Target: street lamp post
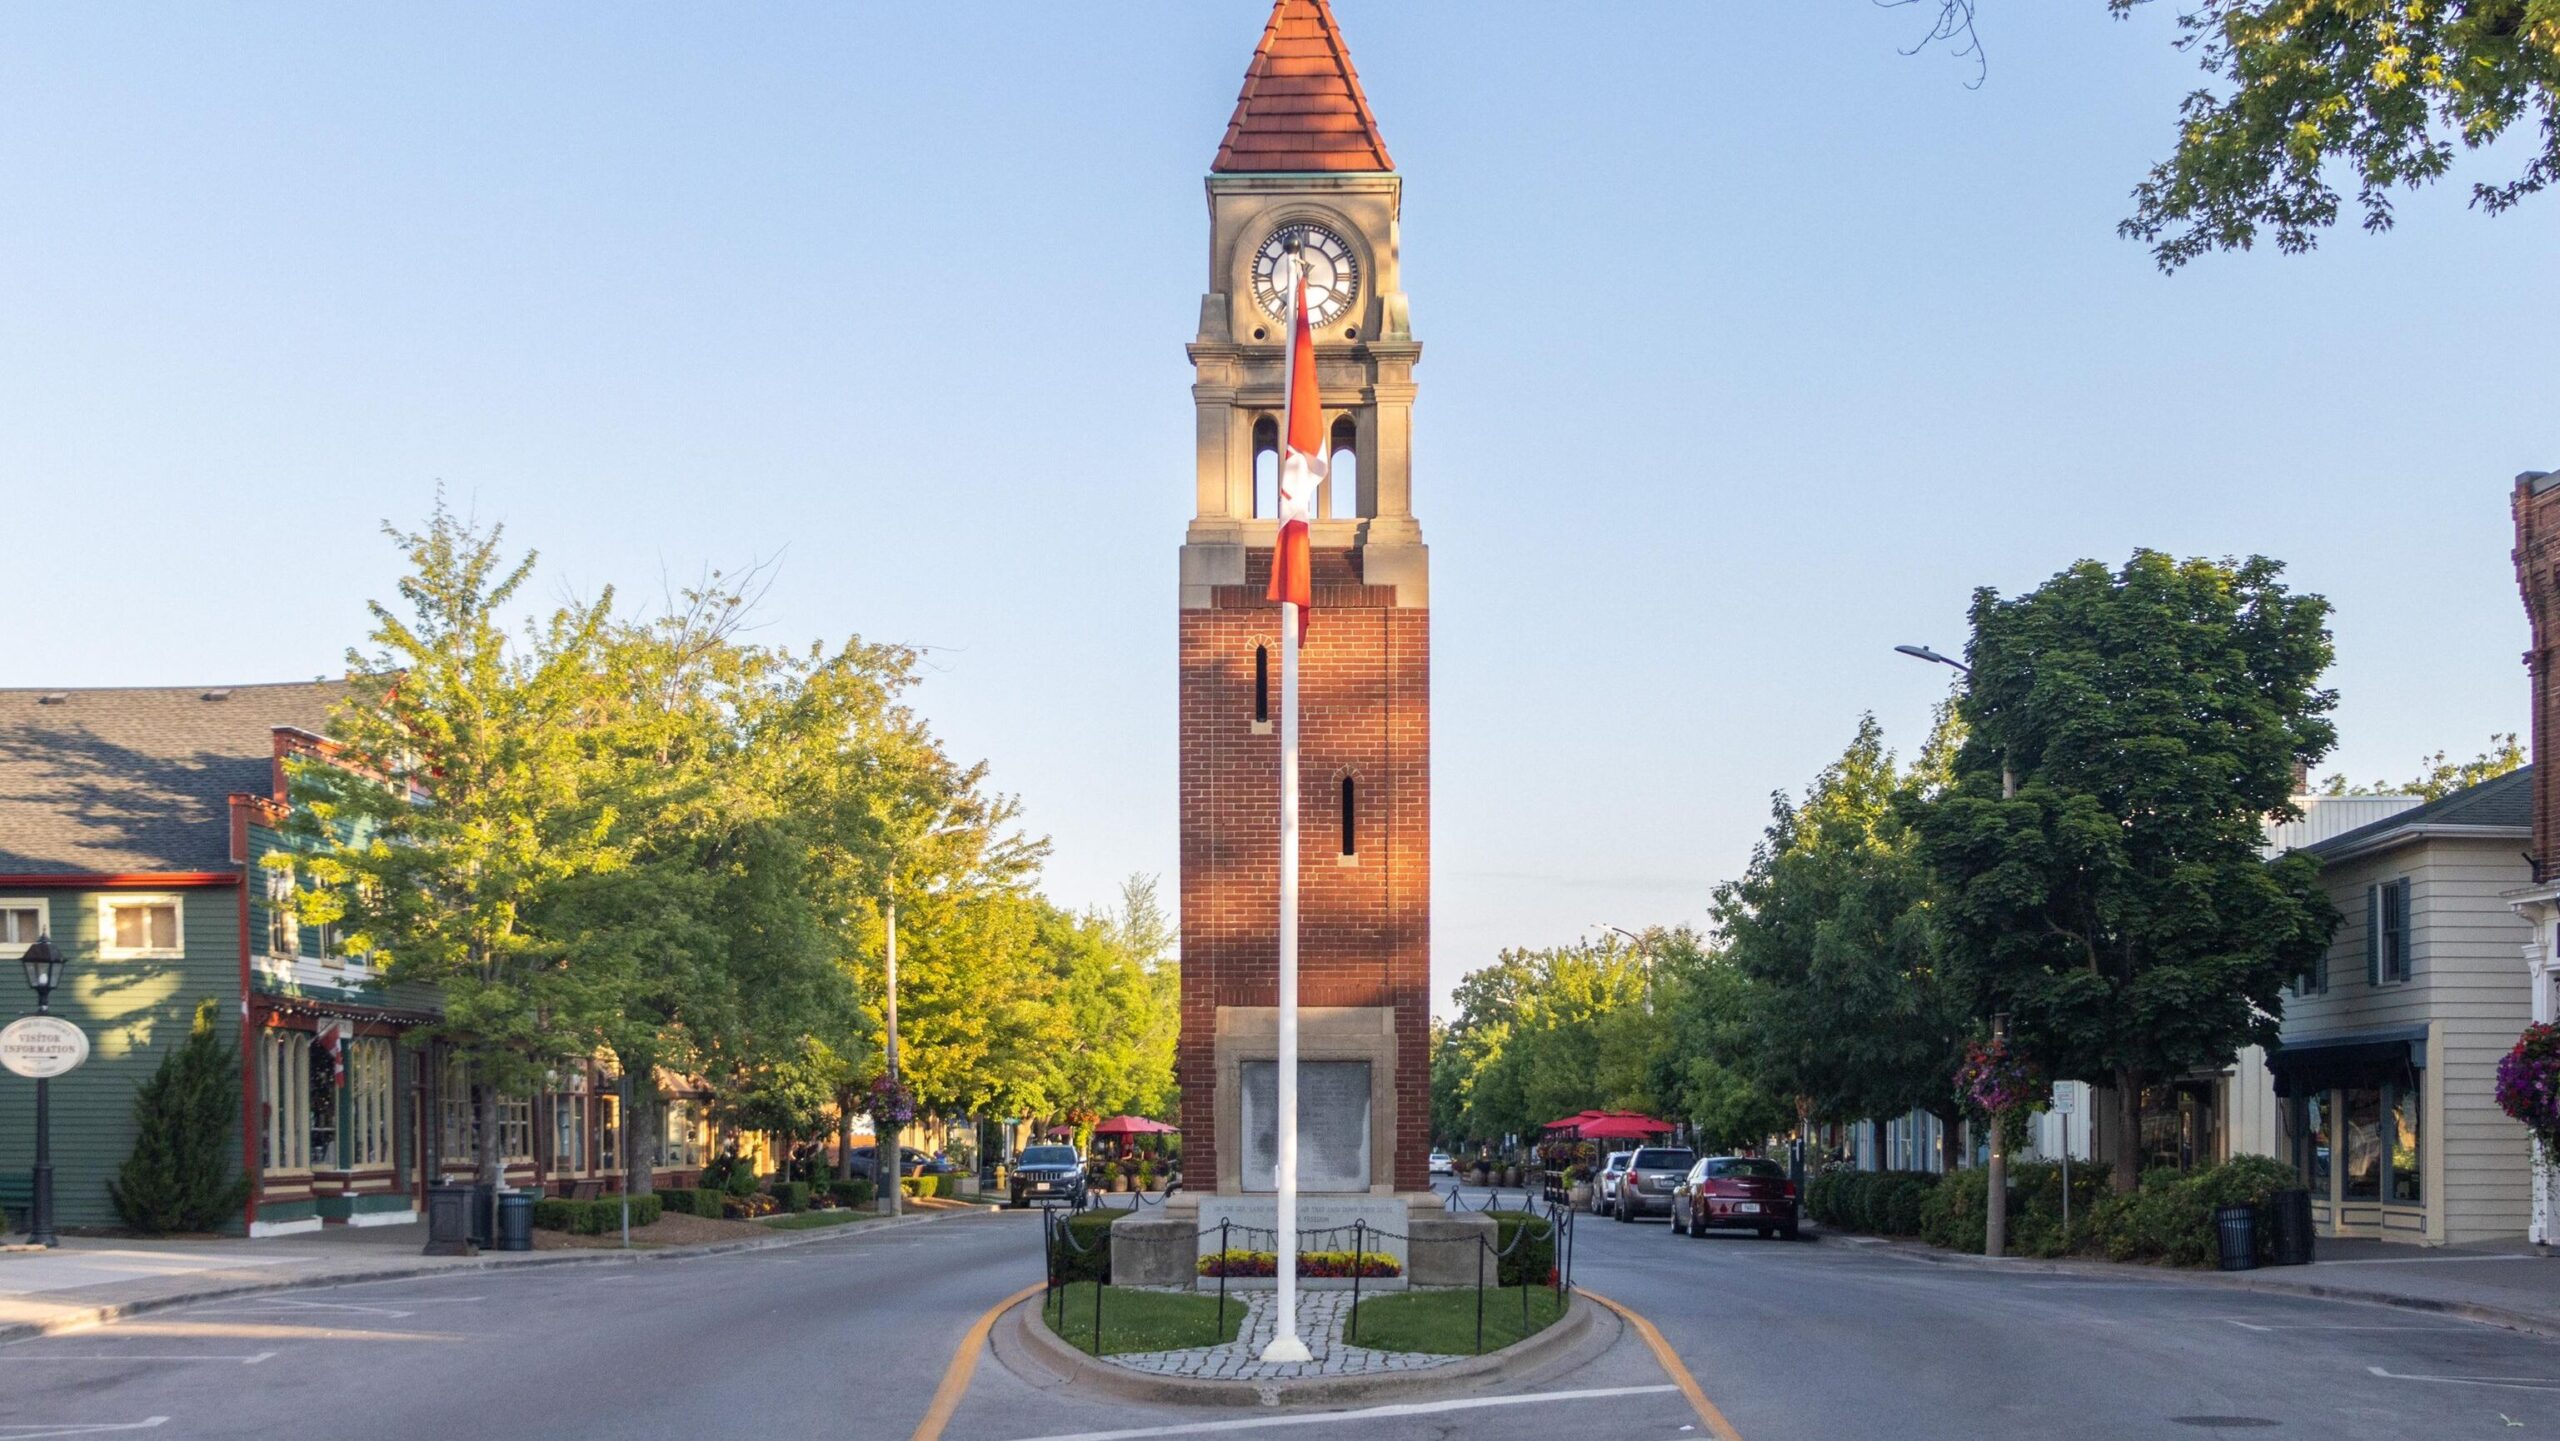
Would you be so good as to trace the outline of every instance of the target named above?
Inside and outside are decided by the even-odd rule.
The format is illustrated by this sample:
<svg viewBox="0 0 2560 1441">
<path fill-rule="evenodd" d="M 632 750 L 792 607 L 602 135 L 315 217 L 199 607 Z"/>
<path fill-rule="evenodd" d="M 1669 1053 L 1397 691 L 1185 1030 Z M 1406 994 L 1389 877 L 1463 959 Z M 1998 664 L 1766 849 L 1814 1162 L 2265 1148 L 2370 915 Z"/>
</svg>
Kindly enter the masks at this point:
<svg viewBox="0 0 2560 1441">
<path fill-rule="evenodd" d="M 1986 1257 L 1999 1258 L 2005 1256 L 2006 1204 L 2006 1162 L 2004 1130 L 2001 1116 L 1993 1115 L 1990 1122 L 1989 1154 L 1986 1182 Z M 1922 645 L 1896 645 L 1897 652 L 1931 663 L 1948 665 L 1966 676 L 1969 684 L 1974 673 L 1969 665 Z M 2013 799 L 2017 791 L 2013 766 L 2004 747 L 2003 751 L 2002 798 Z M 2005 1040 L 2005 1014 L 1993 1018 L 1993 1040 L 1995 1051 Z"/>
<path fill-rule="evenodd" d="M 36 1080 L 35 1149 L 30 1210 L 29 1241 L 45 1247 L 59 1246 L 54 1223 L 53 1169 L 50 1154 L 49 1079 L 39 1076 Z M 36 996 L 36 1015 L 48 1014 L 50 997 L 68 960 L 53 948 L 49 936 L 40 935 L 21 957 L 25 977 Z"/>
<path fill-rule="evenodd" d="M 1648 937 L 1609 923 L 1594 922 L 1598 928 L 1618 934 L 1631 942 L 1645 976 L 1645 995 L 1647 1010 L 1651 1010 L 1654 999 L 1654 975 L 1651 943 Z"/>
</svg>

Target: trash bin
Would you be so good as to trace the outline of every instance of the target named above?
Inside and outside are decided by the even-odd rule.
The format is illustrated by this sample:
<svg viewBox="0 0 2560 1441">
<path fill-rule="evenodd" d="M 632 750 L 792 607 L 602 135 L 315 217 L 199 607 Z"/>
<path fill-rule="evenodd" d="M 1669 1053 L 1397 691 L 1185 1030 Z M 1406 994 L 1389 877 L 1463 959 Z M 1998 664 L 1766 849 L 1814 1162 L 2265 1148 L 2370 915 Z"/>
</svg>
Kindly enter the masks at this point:
<svg viewBox="0 0 2560 1441">
<path fill-rule="evenodd" d="M 2271 1199 L 2269 1206 L 2273 1263 L 2279 1265 L 2307 1265 L 2315 1260 L 2315 1232 L 2312 1219 L 2312 1195 L 2306 1187 L 2278 1191 Z"/>
<path fill-rule="evenodd" d="M 532 1224 L 534 1193 L 528 1190 L 507 1190 L 497 1196 L 497 1213 L 498 1251 L 530 1251 L 532 1247 Z"/>
<path fill-rule="evenodd" d="M 475 1253 L 471 1212 L 476 1188 L 466 1183 L 437 1183 L 428 1187 L 428 1209 L 429 1237 L 423 1254 L 438 1256 L 467 1256 Z"/>
<path fill-rule="evenodd" d="M 2219 1238 L 2220 1269 L 2226 1271 L 2248 1270 L 2256 1268 L 2256 1206 L 2236 1203 L 2216 1208 L 2214 1218 Z"/>
</svg>

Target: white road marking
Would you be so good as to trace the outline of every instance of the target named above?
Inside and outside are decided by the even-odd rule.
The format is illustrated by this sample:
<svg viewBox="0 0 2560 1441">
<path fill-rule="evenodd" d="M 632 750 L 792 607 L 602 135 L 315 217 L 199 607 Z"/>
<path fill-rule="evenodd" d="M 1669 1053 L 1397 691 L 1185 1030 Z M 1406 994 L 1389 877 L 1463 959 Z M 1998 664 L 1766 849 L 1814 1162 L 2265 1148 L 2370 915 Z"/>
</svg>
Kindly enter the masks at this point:
<svg viewBox="0 0 2560 1441">
<path fill-rule="evenodd" d="M 2332 1267 L 2404 1264 L 2444 1264 L 2474 1262 L 2530 1263 L 2540 1258 L 2521 1255 L 2500 1255 L 2496 1256 L 2420 1256 L 2335 1260 L 2314 1263 L 2313 1270 Z"/>
<path fill-rule="evenodd" d="M 166 1416 L 154 1416 L 138 1422 L 122 1423 L 63 1423 L 48 1425 L 0 1425 L 0 1437 L 12 1441 L 31 1441 L 36 1438 L 76 1436 L 157 1428 L 171 1419 Z"/>
<path fill-rule="evenodd" d="M 1026 1441 L 1137 1441 L 1148 1438 L 1215 1434 L 1273 1427 L 1341 1424 L 1507 1406 L 1678 1392 L 1678 1386 L 1658 1384 L 1396 1404 L 1355 1410 L 1212 1421 L 1110 1431 L 1069 1433 L 1033 1438 Z"/>
<path fill-rule="evenodd" d="M 2380 1366 L 2368 1366 L 2368 1370 L 2373 1376 L 2389 1379 L 2492 1386 L 2547 1391 L 2560 1391 L 2560 1378 L 2489 1377 L 2471 1376 L 2440 1376 L 2394 1373 Z"/>
<path fill-rule="evenodd" d="M 145 1362 L 159 1363 L 180 1362 L 198 1363 L 213 1362 L 253 1365 L 263 1363 L 278 1354 L 272 1350 L 248 1355 L 114 1355 L 68 1356 L 40 1353 L 0 1356 L 0 1361 L 42 1362 L 93 1362 L 112 1363 Z"/>
<path fill-rule="evenodd" d="M 2363 1331 L 2413 1333 L 2456 1333 L 2474 1334 L 2464 1327 L 2369 1324 L 2286 1323 L 2276 1324 L 2245 1321 L 2234 1318 L 2220 1318 L 2228 1325 L 2255 1332 L 2298 1331 Z"/>
</svg>

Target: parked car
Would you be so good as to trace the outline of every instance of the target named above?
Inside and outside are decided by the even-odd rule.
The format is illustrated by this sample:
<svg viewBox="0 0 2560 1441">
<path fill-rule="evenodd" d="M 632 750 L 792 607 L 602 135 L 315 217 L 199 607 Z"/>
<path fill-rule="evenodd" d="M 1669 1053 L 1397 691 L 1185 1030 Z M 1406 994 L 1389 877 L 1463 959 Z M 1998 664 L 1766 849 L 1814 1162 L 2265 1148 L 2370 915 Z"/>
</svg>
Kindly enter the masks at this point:
<svg viewBox="0 0 2560 1441">
<path fill-rule="evenodd" d="M 1611 1216 L 1618 1185 L 1634 1152 L 1620 1151 L 1609 1154 L 1594 1180 L 1593 1213 L 1598 1216 Z"/>
<path fill-rule="evenodd" d="M 929 1155 L 911 1147 L 901 1147 L 900 1174 L 907 1177 L 948 1174 L 957 1169 L 947 1158 Z M 851 1154 L 850 1171 L 854 1178 L 876 1180 L 876 1146 L 856 1147 Z"/>
<path fill-rule="evenodd" d="M 1698 1159 L 1690 1148 L 1644 1147 L 1630 1153 L 1628 1164 L 1615 1187 L 1611 1213 L 1618 1221 L 1629 1222 L 1638 1216 L 1671 1215 L 1673 1190 Z"/>
<path fill-rule="evenodd" d="M 1753 1229 L 1765 1240 L 1773 1235 L 1792 1242 L 1799 1234 L 1797 1190 L 1777 1161 L 1754 1157 L 1718 1156 L 1697 1161 L 1676 1189 L 1671 1220 L 1673 1231 L 1700 1239 L 1713 1228 Z"/>
<path fill-rule="evenodd" d="M 1453 1156 L 1444 1152 L 1434 1151 L 1428 1155 L 1428 1174 L 1433 1175 L 1456 1175 L 1456 1164 Z"/>
<path fill-rule="evenodd" d="M 1009 1203 L 1011 1207 L 1066 1205 L 1074 1207 L 1082 1206 L 1088 1185 L 1083 1160 L 1073 1146 L 1056 1144 L 1026 1146 L 1015 1158 L 1009 1181 Z"/>
</svg>

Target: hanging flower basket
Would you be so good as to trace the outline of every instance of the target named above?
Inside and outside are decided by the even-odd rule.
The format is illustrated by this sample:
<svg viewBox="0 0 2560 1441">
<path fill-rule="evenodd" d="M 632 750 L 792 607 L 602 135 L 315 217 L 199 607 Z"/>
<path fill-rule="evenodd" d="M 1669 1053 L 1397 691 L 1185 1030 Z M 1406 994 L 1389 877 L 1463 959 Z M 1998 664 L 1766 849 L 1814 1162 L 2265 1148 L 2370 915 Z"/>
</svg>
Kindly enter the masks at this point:
<svg viewBox="0 0 2560 1441">
<path fill-rule="evenodd" d="M 2560 1150 L 2560 1027 L 2547 1022 L 2528 1026 L 2510 1052 L 2498 1064 L 2494 1095 L 2502 1110 L 2541 1139 L 2546 1156 Z"/>
<path fill-rule="evenodd" d="M 877 1128 L 884 1128 L 891 1133 L 903 1129 L 916 1118 L 916 1103 L 914 1094 L 893 1075 L 883 1074 L 872 1082 L 867 1091 L 867 1108 Z"/>
<path fill-rule="evenodd" d="M 2013 1052 L 2005 1041 L 1969 1044 L 1966 1056 L 1955 1077 L 1957 1093 L 1969 1106 L 1995 1117 L 2032 1104 L 2043 1094 L 2042 1081 L 2034 1067 Z"/>
</svg>

